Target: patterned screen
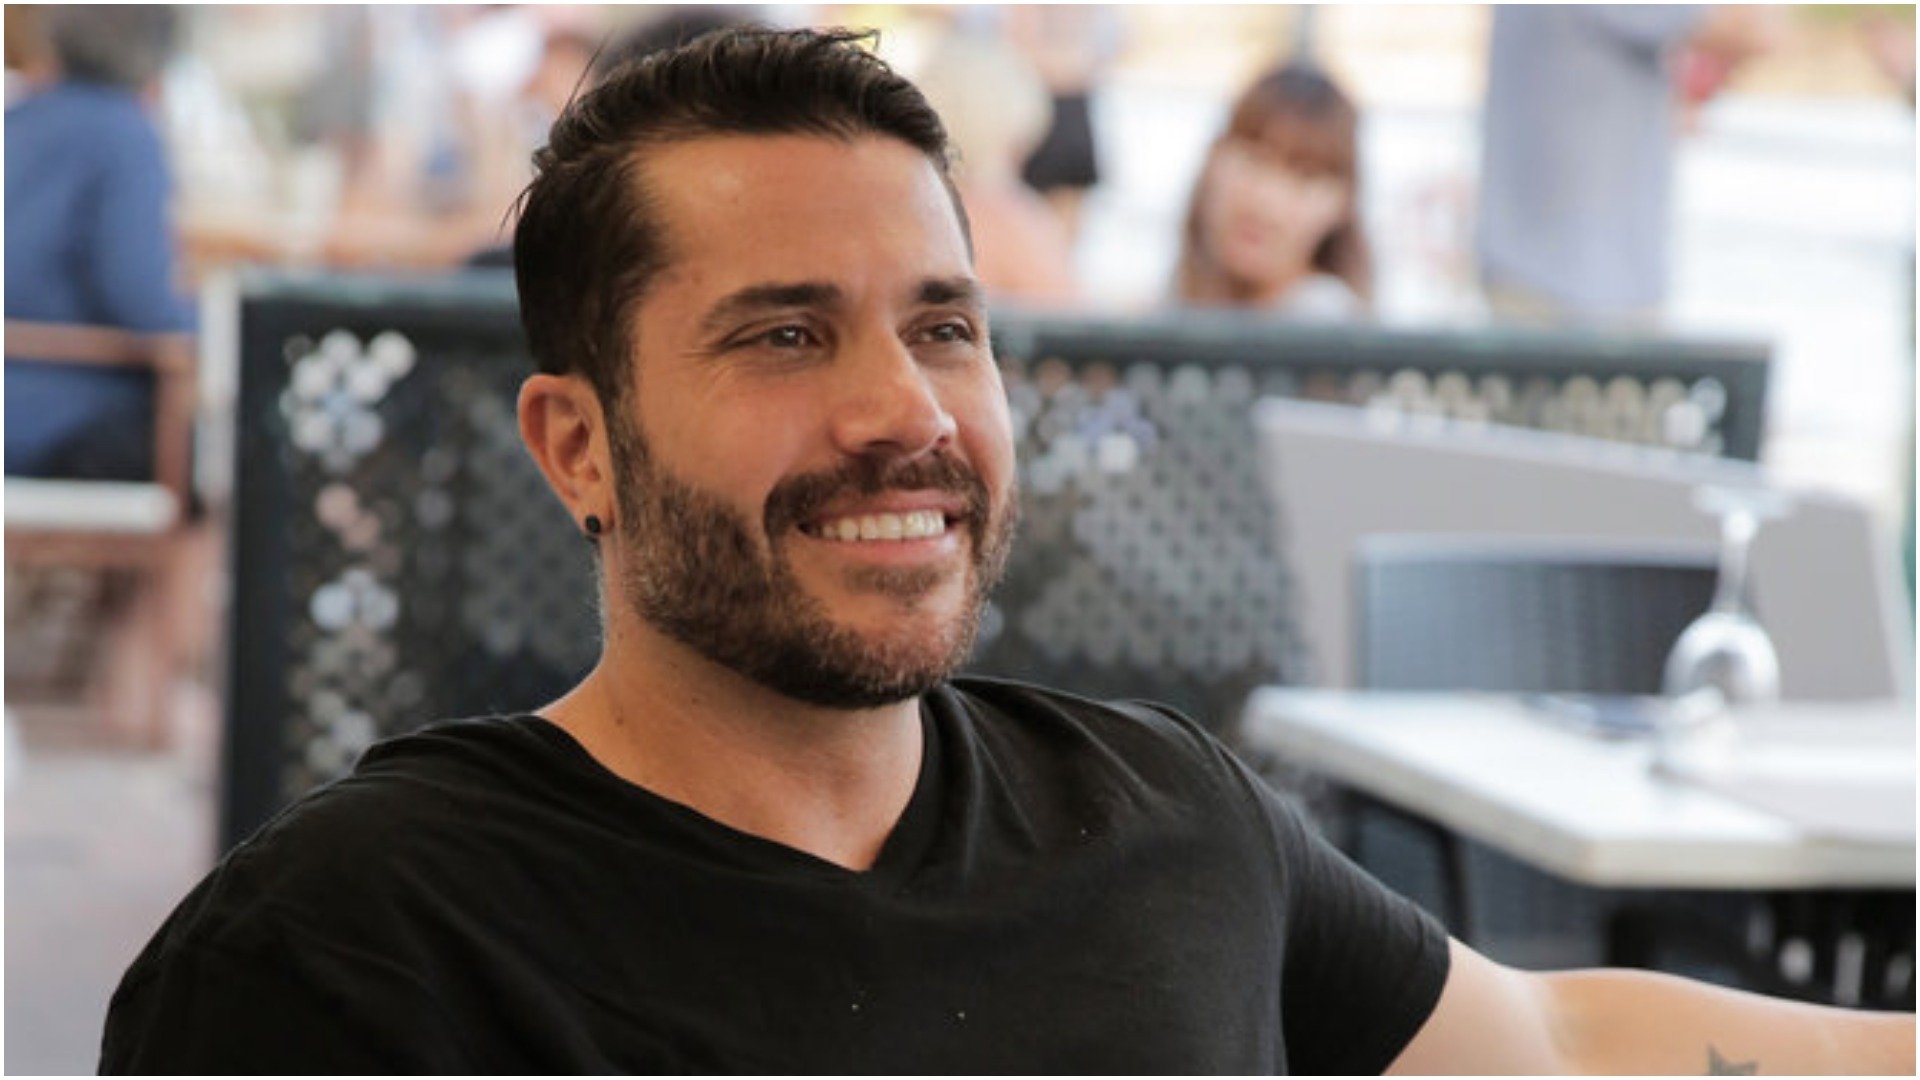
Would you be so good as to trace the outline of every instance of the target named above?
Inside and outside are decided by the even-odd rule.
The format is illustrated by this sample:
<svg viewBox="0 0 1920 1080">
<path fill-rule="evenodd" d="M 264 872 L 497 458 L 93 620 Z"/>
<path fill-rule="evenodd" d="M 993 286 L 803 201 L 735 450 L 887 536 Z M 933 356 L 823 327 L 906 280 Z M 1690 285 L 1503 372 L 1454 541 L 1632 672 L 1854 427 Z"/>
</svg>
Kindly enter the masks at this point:
<svg viewBox="0 0 1920 1080">
<path fill-rule="evenodd" d="M 343 773 L 370 742 L 442 717 L 529 708 L 563 693 L 597 656 L 596 584 L 587 548 L 521 446 L 513 407 L 529 368 L 507 279 L 479 276 L 433 281 L 260 277 L 243 289 L 235 499 L 235 567 L 223 843 L 235 843 L 296 795 Z M 1134 321 L 1046 319 L 1003 313 L 994 332 L 1018 439 L 1024 519 L 1005 582 L 990 607 L 971 669 L 1029 678 L 1092 695 L 1153 697 L 1220 729 L 1258 684 L 1310 682 L 1284 553 L 1256 467 L 1248 406 L 1263 393 L 1337 400 L 1457 423 L 1515 423 L 1702 452 L 1756 456 L 1767 363 L 1762 349 L 1668 341 L 1312 330 L 1247 319 L 1170 317 Z"/>
</svg>

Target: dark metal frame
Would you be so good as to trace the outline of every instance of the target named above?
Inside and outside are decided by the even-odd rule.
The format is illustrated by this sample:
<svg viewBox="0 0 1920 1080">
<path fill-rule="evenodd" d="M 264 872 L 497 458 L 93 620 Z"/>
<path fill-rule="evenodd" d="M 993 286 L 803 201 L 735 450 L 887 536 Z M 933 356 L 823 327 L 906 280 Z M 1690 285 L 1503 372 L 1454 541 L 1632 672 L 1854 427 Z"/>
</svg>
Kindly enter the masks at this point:
<svg viewBox="0 0 1920 1080">
<path fill-rule="evenodd" d="M 226 848 L 249 834 L 283 804 L 286 728 L 295 705 L 286 684 L 292 653 L 285 631 L 299 618 L 285 589 L 261 586 L 285 580 L 293 515 L 309 513 L 289 484 L 289 429 L 278 404 L 289 377 L 284 355 L 290 339 L 344 329 L 364 338 L 386 329 L 487 354 L 524 351 L 511 279 L 503 273 L 479 273 L 431 280 L 264 273 L 244 280 L 238 307 L 240 358 L 227 716 L 219 841 Z M 995 340 L 1004 363 L 1015 364 L 1057 357 L 1078 373 L 1097 365 L 1250 369 L 1268 387 L 1268 376 L 1298 373 L 1300 384 L 1323 372 L 1335 379 L 1365 370 L 1547 375 L 1715 377 L 1727 391 L 1722 452 L 1748 459 L 1758 455 L 1767 383 L 1765 346 L 1629 337 L 1579 337 L 1507 331 L 1417 332 L 1359 327 L 1308 327 L 1228 314 L 1166 314 L 1139 319 L 1071 318 L 1009 311 L 995 314 Z M 999 665 L 998 673 L 1064 677 L 1045 666 Z M 1265 672 L 1261 681 L 1286 681 L 1286 672 Z M 1133 672 L 1150 684 L 1168 673 Z"/>
<path fill-rule="evenodd" d="M 1059 357 L 1075 364 L 1095 360 L 1177 366 L 1280 368 L 1308 374 L 1413 369 L 1427 373 L 1502 374 L 1513 376 L 1675 378 L 1686 381 L 1712 376 L 1727 392 L 1720 457 L 1757 461 L 1763 441 L 1772 349 L 1761 341 L 1664 336 L 1599 330 L 1571 332 L 1496 326 L 1455 330 L 1405 329 L 1360 325 L 1288 324 L 1262 315 L 1219 311 L 1183 311 L 1129 319 L 1050 316 L 1013 312 L 996 315 L 995 343 L 1002 356 Z"/>
<path fill-rule="evenodd" d="M 521 335 L 511 280 L 495 275 L 412 281 L 270 274 L 247 279 L 239 307 L 240 370 L 238 384 L 229 626 L 226 710 L 218 828 L 222 851 L 241 841 L 283 805 L 278 781 L 284 718 L 292 707 L 286 687 L 288 641 L 278 629 L 291 625 L 287 597 L 281 589 L 250 587 L 255 583 L 279 581 L 286 572 L 287 528 L 296 510 L 285 457 L 289 430 L 278 405 L 289 374 L 280 359 L 289 339 L 343 329 L 366 335 L 399 325 L 448 337 L 492 341 Z"/>
</svg>

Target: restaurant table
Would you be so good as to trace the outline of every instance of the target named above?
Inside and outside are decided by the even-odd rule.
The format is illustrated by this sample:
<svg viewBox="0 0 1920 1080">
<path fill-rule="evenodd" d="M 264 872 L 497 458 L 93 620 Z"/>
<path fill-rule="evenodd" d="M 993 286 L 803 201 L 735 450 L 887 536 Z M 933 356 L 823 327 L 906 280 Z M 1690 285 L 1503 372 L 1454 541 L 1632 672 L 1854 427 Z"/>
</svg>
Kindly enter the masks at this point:
<svg viewBox="0 0 1920 1080">
<path fill-rule="evenodd" d="M 1686 780 L 1654 773 L 1652 737 L 1609 738 L 1575 728 L 1523 696 L 1461 693 L 1426 694 L 1263 688 L 1252 694 L 1243 718 L 1244 743 L 1445 827 L 1564 879 L 1591 886 L 1691 889 L 1911 889 L 1914 883 L 1914 704 L 1900 701 L 1782 705 L 1735 715 L 1741 750 L 1725 774 Z"/>
</svg>

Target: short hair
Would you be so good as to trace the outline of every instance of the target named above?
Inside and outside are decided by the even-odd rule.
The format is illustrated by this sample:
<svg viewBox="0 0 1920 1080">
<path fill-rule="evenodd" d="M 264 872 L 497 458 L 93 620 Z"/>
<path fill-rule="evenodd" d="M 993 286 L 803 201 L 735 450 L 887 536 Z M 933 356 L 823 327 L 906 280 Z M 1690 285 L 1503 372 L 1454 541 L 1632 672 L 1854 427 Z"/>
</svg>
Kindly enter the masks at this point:
<svg viewBox="0 0 1920 1080">
<path fill-rule="evenodd" d="M 1357 178 L 1358 111 L 1353 101 L 1325 70 L 1312 63 L 1295 60 L 1268 72 L 1249 86 L 1232 107 L 1226 135 L 1253 142 L 1266 142 L 1284 154 L 1294 165 L 1308 171 L 1329 173 L 1351 182 Z"/>
<path fill-rule="evenodd" d="M 143 87 L 159 75 L 172 55 L 178 18 L 172 7 L 157 5 L 56 5 L 47 14 L 47 33 L 64 78 L 130 89 Z"/>
<path fill-rule="evenodd" d="M 535 362 L 544 373 L 584 373 L 606 404 L 622 401 L 628 382 L 627 329 L 634 309 L 670 258 L 653 200 L 643 187 L 646 149 L 712 135 L 814 134 L 841 140 L 871 134 L 899 139 L 924 153 L 953 195 L 946 133 L 938 116 L 916 88 L 861 46 L 875 35 L 842 30 L 776 30 L 755 26 L 720 30 L 624 66 L 568 106 L 551 128 L 548 144 L 534 155 L 536 176 L 523 194 L 513 253 L 522 324 Z M 956 194 L 953 201 L 964 233 L 967 225 Z"/>
</svg>

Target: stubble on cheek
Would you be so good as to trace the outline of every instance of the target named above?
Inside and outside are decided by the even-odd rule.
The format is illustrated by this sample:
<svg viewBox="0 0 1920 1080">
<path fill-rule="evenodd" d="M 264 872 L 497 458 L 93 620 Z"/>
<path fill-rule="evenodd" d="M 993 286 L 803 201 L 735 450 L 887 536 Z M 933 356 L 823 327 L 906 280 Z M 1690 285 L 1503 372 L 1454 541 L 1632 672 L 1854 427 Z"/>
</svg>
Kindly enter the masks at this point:
<svg viewBox="0 0 1920 1080">
<path fill-rule="evenodd" d="M 958 668 L 971 651 L 988 590 L 1001 574 L 1016 512 L 1012 492 L 996 516 L 984 482 L 972 469 L 951 456 L 908 463 L 858 462 L 829 474 L 795 477 L 769 493 L 761 522 L 750 521 L 716 496 L 670 475 L 653 462 L 637 431 L 613 431 L 621 513 L 619 531 L 627 556 L 620 586 L 631 611 L 723 666 L 803 701 L 844 708 L 878 705 L 916 695 Z M 966 495 L 969 548 L 964 558 L 936 567 L 842 567 L 840 585 L 888 597 L 906 614 L 918 615 L 948 589 L 959 589 L 958 603 L 932 626 L 921 619 L 864 633 L 835 621 L 827 604 L 798 581 L 790 548 L 801 525 L 847 492 L 875 493 L 889 489 L 932 488 Z"/>
</svg>

